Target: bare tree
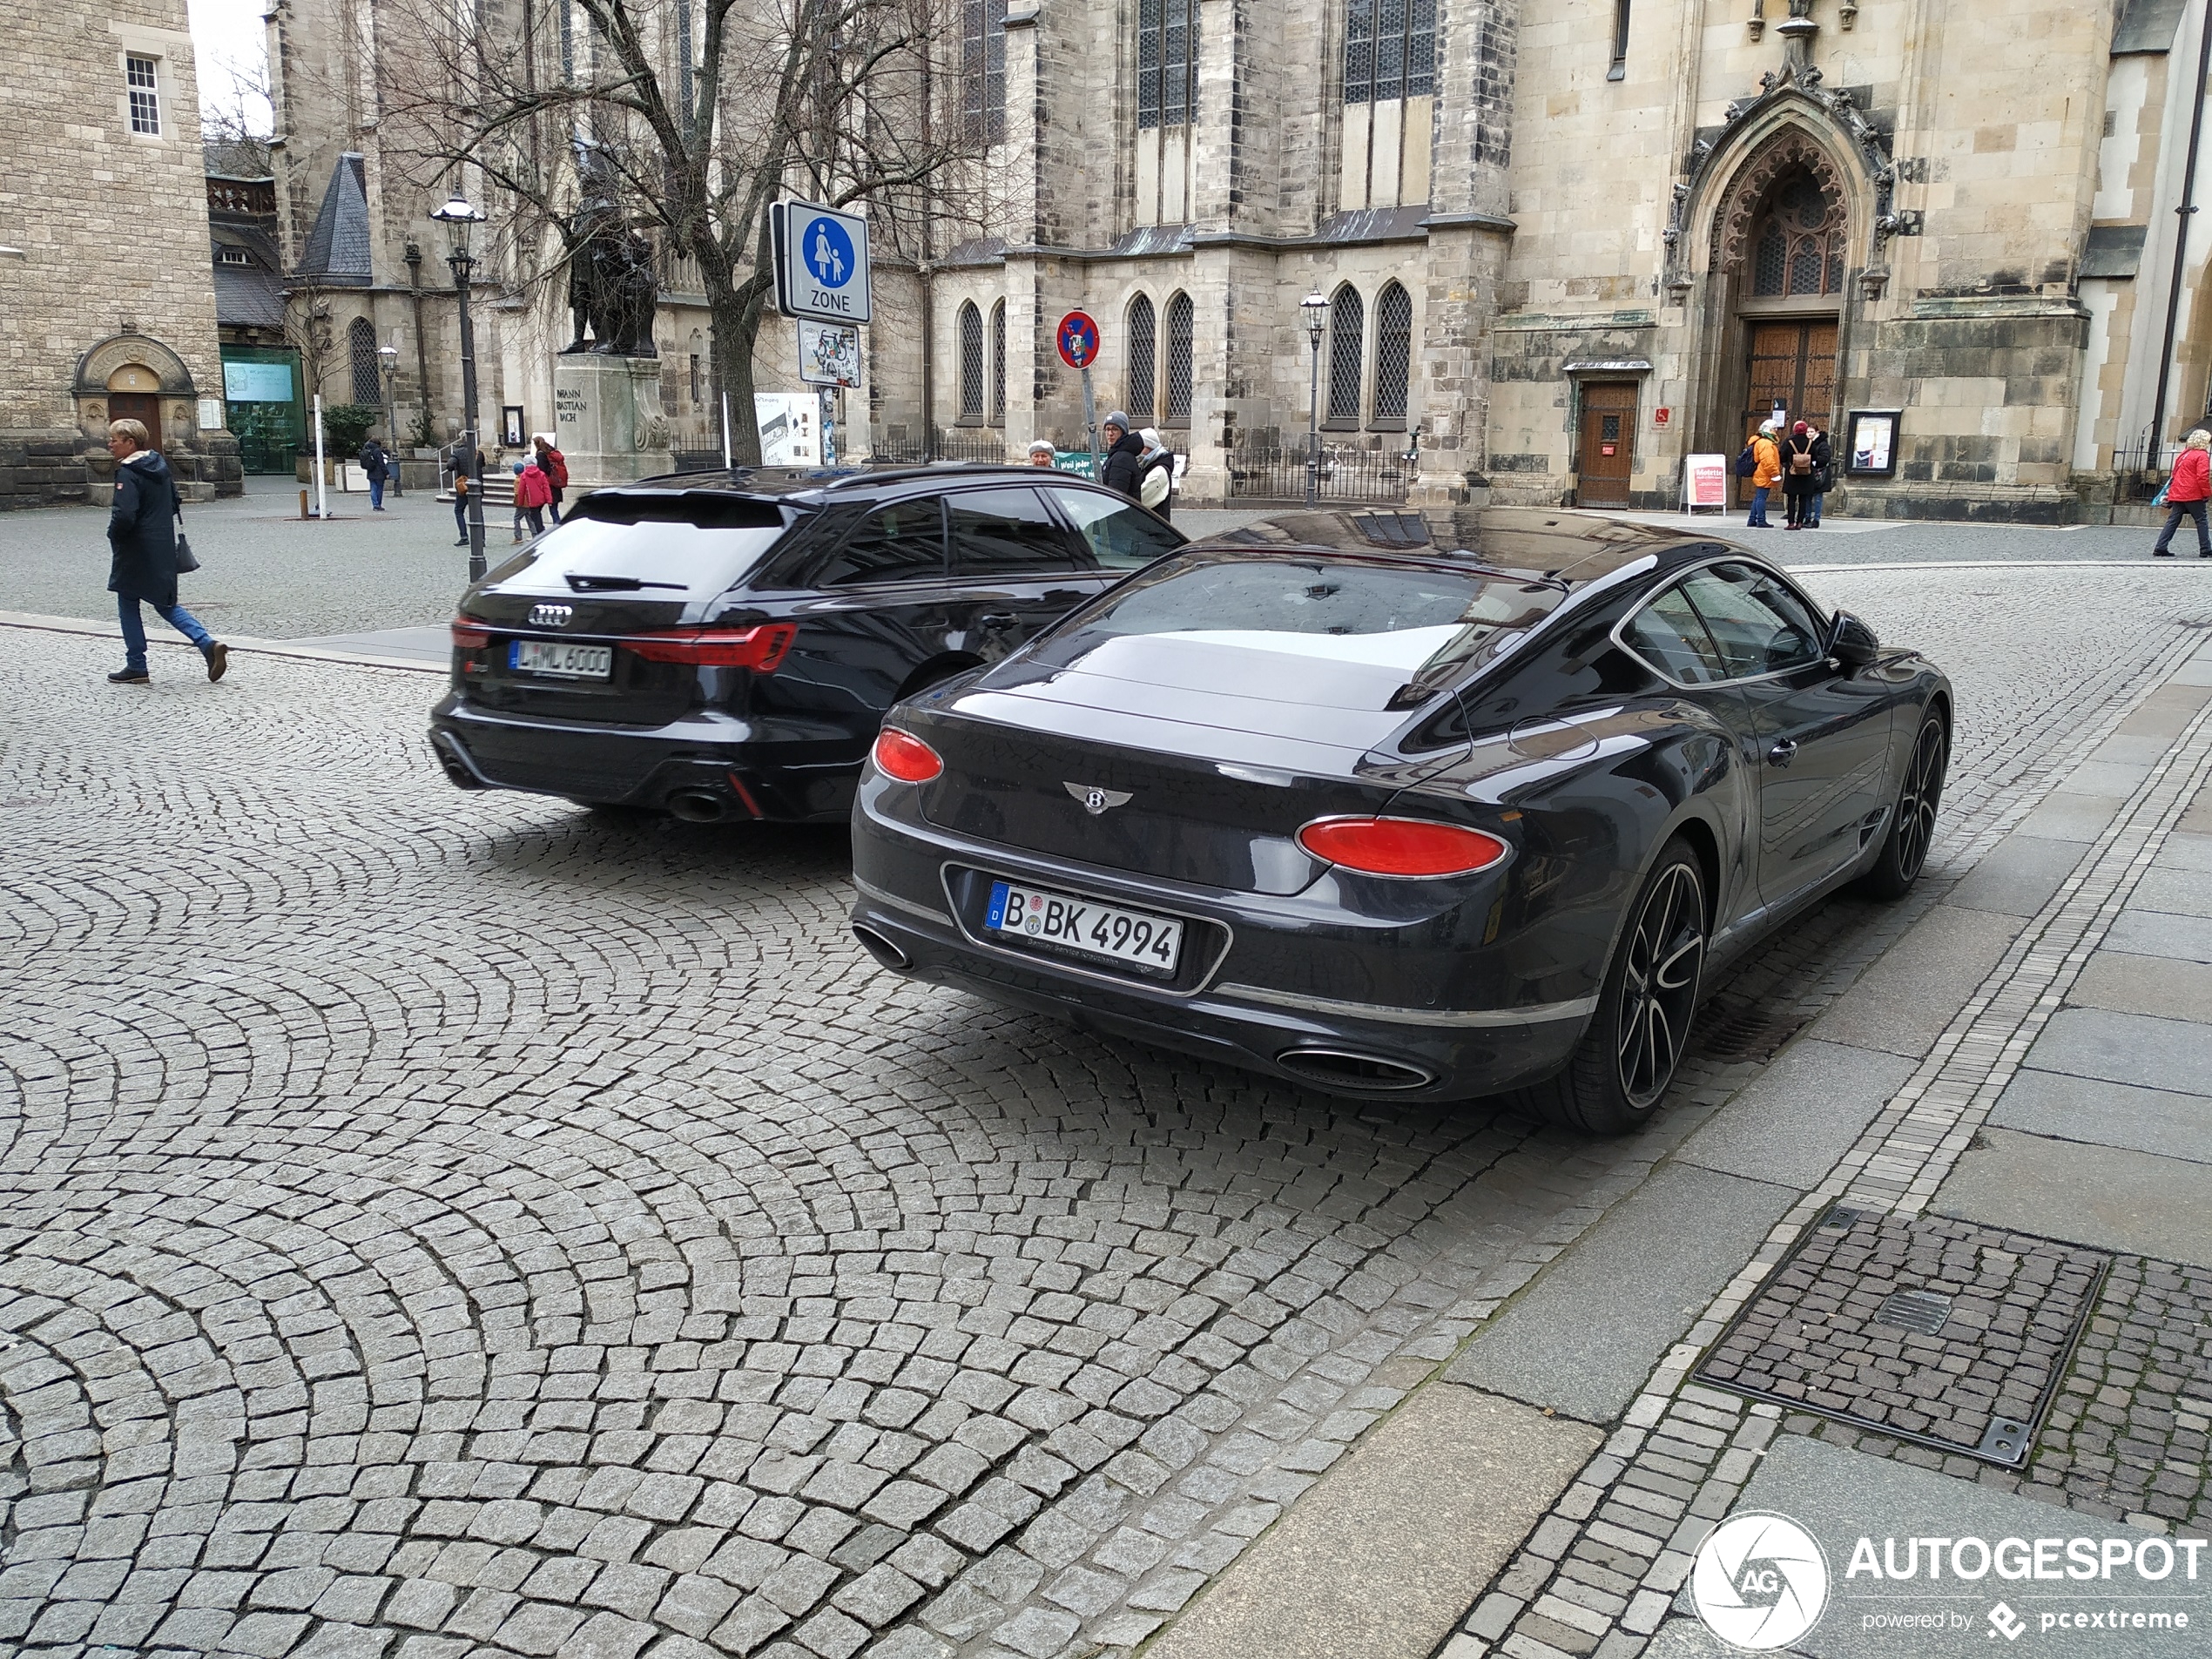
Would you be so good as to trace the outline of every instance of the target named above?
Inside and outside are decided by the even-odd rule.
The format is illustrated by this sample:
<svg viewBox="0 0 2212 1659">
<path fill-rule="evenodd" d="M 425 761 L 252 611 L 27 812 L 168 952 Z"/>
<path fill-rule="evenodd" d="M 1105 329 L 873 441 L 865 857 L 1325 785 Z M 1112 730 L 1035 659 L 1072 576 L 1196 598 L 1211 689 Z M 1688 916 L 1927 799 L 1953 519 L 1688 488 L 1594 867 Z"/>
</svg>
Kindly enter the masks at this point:
<svg viewBox="0 0 2212 1659">
<path fill-rule="evenodd" d="M 788 194 L 840 206 L 867 206 L 880 259 L 914 249 L 925 213 L 979 225 L 984 216 L 978 124 L 959 119 L 958 84 L 934 62 L 959 37 L 959 0 L 398 0 L 383 10 L 378 40 L 385 154 L 425 189 L 442 188 L 459 167 L 473 168 L 503 205 L 509 280 L 518 284 L 550 276 L 578 239 L 577 141 L 582 138 L 617 181 L 623 214 L 633 227 L 658 232 L 705 293 L 711 318 L 711 359 L 719 387 L 750 416 L 755 341 L 774 303 L 769 207 Z M 743 462 L 759 461 L 758 436 L 748 417 L 732 423 L 732 450 Z"/>
</svg>

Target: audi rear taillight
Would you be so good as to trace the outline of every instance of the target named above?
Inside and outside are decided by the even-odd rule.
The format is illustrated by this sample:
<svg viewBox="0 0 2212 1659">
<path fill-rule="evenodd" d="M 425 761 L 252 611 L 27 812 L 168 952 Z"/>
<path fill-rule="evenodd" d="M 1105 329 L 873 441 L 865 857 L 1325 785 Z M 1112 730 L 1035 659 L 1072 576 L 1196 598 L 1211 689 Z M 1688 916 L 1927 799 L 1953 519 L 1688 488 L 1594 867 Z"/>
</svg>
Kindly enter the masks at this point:
<svg viewBox="0 0 2212 1659">
<path fill-rule="evenodd" d="M 1430 820 L 1387 817 L 1351 816 L 1318 819 L 1303 826 L 1295 839 L 1312 855 L 1342 867 L 1374 875 L 1406 878 L 1431 878 L 1473 874 L 1502 861 L 1510 849 L 1506 842 L 1486 833 Z"/>
<path fill-rule="evenodd" d="M 874 763 L 883 773 L 899 781 L 917 784 L 932 780 L 944 771 L 941 757 L 926 743 L 908 732 L 886 726 L 880 734 L 872 753 Z"/>
<path fill-rule="evenodd" d="M 452 644 L 456 650 L 469 651 L 480 649 L 490 644 L 491 634 L 487 625 L 468 618 L 456 617 L 451 624 Z"/>
<path fill-rule="evenodd" d="M 763 624 L 742 630 L 707 629 L 662 631 L 620 637 L 620 645 L 646 660 L 704 666 L 745 668 L 768 674 L 777 668 L 791 647 L 797 631 L 792 624 Z"/>
</svg>

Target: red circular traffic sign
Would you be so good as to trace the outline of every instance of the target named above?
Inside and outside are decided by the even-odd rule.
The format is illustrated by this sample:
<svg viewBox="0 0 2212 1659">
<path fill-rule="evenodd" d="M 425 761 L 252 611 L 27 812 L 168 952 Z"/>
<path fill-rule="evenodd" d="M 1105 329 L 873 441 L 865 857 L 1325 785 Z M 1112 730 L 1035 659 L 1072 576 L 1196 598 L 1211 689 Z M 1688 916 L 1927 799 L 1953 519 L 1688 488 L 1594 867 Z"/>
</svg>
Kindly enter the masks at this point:
<svg viewBox="0 0 2212 1659">
<path fill-rule="evenodd" d="M 1080 369 L 1095 361 L 1099 348 L 1100 333 L 1097 323 L 1083 311 L 1076 310 L 1068 314 L 1061 320 L 1056 331 L 1056 343 L 1060 356 L 1069 367 Z"/>
</svg>

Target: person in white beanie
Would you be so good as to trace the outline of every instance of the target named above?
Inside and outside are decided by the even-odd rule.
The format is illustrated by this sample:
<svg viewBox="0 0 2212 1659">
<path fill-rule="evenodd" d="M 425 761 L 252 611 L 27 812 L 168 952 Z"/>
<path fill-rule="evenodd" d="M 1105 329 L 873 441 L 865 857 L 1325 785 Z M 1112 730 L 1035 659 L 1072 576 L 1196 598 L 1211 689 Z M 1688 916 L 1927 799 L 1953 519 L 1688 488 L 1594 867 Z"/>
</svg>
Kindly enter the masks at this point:
<svg viewBox="0 0 2212 1659">
<path fill-rule="evenodd" d="M 1164 521 L 1170 519 L 1176 455 L 1165 445 L 1157 428 L 1147 427 L 1138 434 L 1144 448 L 1140 464 L 1139 501 Z"/>
</svg>

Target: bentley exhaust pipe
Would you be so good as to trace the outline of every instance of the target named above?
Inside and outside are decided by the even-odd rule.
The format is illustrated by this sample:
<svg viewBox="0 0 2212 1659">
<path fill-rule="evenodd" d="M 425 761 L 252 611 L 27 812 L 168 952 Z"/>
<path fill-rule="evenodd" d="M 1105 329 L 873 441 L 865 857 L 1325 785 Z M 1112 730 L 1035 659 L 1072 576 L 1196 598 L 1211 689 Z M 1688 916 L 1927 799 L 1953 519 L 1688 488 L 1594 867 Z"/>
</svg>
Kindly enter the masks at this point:
<svg viewBox="0 0 2212 1659">
<path fill-rule="evenodd" d="M 902 971 L 911 967 L 911 959 L 906 952 L 887 935 L 865 923 L 855 923 L 852 930 L 856 939 L 880 965 L 891 969 Z"/>
<path fill-rule="evenodd" d="M 685 790 L 672 794 L 668 800 L 668 809 L 676 817 L 685 821 L 701 824 L 719 822 L 728 816 L 728 804 L 722 797 L 705 790 Z"/>
<path fill-rule="evenodd" d="M 1424 1068 L 1386 1057 L 1335 1049 L 1307 1047 L 1285 1050 L 1277 1056 L 1277 1063 L 1292 1075 L 1325 1088 L 1361 1091 L 1401 1091 L 1423 1088 L 1434 1082 L 1434 1075 Z"/>
</svg>

